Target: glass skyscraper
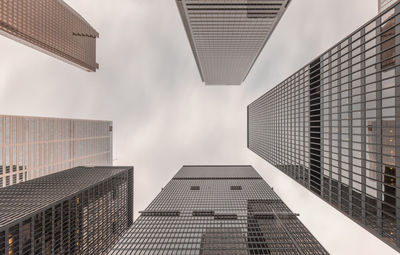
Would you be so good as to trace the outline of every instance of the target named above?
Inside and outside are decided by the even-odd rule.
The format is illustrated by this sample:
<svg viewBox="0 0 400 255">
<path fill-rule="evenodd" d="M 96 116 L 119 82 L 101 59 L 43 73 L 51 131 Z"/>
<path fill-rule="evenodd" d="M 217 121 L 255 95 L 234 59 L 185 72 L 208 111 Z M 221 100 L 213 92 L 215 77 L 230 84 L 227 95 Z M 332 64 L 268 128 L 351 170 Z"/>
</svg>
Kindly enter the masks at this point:
<svg viewBox="0 0 400 255">
<path fill-rule="evenodd" d="M 132 225 L 133 195 L 133 167 L 77 167 L 8 187 L 0 189 L 0 254 L 16 255 L 41 254 L 105 254 L 126 230 Z"/>
<path fill-rule="evenodd" d="M 392 247 L 400 251 L 400 120 L 400 3 L 397 2 L 335 45 L 262 96 L 248 106 L 248 148 L 329 203 Z"/>
<path fill-rule="evenodd" d="M 108 254 L 112 255 L 123 254 L 186 254 L 218 255 L 272 254 L 329 254 L 298 219 L 298 215 L 292 212 L 271 188 L 251 166 L 184 166 L 173 178 L 145 210 L 140 212 L 140 216 Z"/>
<path fill-rule="evenodd" d="M 246 78 L 248 74 L 272 33 L 289 5 L 290 0 L 226 0 L 218 2 L 210 0 L 176 0 L 177 5 L 201 76 L 202 81 L 209 85 L 240 85 Z"/>
<path fill-rule="evenodd" d="M 64 61 L 89 71 L 96 71 L 98 65 L 96 62 L 96 39 L 100 36 L 83 17 L 61 0 L 42 0 L 38 1 L 26 0 L 0 0 L 0 34 L 15 40 Z"/>
<path fill-rule="evenodd" d="M 77 166 L 112 165 L 112 121 L 85 120 L 37 117 L 13 116 L 0 115 L 0 188 L 67 169 Z"/>
</svg>

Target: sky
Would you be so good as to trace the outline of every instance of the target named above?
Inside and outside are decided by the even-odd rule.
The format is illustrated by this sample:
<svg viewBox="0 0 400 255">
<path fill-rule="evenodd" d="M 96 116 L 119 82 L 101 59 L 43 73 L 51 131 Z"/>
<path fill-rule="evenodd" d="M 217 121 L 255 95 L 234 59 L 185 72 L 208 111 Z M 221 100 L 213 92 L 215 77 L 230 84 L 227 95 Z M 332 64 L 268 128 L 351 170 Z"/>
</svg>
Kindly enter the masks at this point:
<svg viewBox="0 0 400 255">
<path fill-rule="evenodd" d="M 68 4 L 80 13 L 100 34 L 97 47 L 97 58 L 100 68 L 96 73 L 89 73 L 4 37 L 0 36 L 0 114 L 74 118 L 112 120 L 114 141 L 114 165 L 134 165 L 134 206 L 135 216 L 149 204 L 179 169 L 182 165 L 199 164 L 250 164 L 262 175 L 267 182 L 293 211 L 300 214 L 300 219 L 331 254 L 399 254 L 391 248 L 246 148 L 246 106 L 372 18 L 377 14 L 377 0 L 293 0 L 262 52 L 246 80 L 241 86 L 206 86 L 202 84 L 193 55 L 174 0 L 114 0 L 65 0 Z"/>
</svg>

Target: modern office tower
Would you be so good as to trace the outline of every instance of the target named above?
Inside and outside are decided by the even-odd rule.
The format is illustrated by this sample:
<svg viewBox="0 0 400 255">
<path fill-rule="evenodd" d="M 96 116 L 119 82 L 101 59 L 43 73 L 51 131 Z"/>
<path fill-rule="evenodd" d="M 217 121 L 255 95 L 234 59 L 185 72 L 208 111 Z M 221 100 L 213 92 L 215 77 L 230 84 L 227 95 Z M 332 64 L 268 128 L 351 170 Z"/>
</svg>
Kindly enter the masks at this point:
<svg viewBox="0 0 400 255">
<path fill-rule="evenodd" d="M 61 0 L 43 0 L 39 1 L 25 0 L 0 0 L 0 34 L 4 35 L 10 38 L 64 61 L 89 71 L 96 71 L 98 65 L 96 62 L 96 39 L 100 36 L 83 17 Z"/>
<path fill-rule="evenodd" d="M 8 187 L 0 189 L 0 254 L 105 254 L 127 229 L 132 225 L 133 195 L 133 167 L 77 167 Z"/>
<path fill-rule="evenodd" d="M 226 0 L 222 1 L 200 0 L 176 0 L 181 17 L 203 82 L 208 85 L 240 85 L 245 79 L 288 6 L 290 0 Z"/>
<path fill-rule="evenodd" d="M 230 255 L 235 254 L 329 254 L 298 219 L 298 215 L 292 212 L 271 188 L 251 166 L 184 166 L 162 190 L 152 203 L 141 214 L 131 227 L 111 250 L 109 254 L 197 254 L 201 255 L 222 254 Z"/>
<path fill-rule="evenodd" d="M 0 188 L 67 169 L 77 166 L 112 165 L 112 121 L 83 120 L 35 117 L 13 116 L 0 115 Z"/>
<path fill-rule="evenodd" d="M 378 0 L 378 7 L 379 13 L 383 11 L 387 8 L 389 7 L 397 1 L 398 0 Z"/>
<path fill-rule="evenodd" d="M 252 103 L 248 107 L 248 148 L 307 188 L 392 247 L 400 251 L 400 143 L 400 61 L 399 56 L 400 52 L 400 2 L 387 9 L 304 67 Z"/>
</svg>

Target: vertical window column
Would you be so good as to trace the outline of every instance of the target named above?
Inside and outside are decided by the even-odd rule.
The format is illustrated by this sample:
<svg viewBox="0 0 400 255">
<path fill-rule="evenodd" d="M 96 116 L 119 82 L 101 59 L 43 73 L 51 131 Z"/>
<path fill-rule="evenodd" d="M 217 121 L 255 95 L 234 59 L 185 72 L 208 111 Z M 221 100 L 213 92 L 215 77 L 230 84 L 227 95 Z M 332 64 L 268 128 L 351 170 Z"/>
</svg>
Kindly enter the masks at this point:
<svg viewBox="0 0 400 255">
<path fill-rule="evenodd" d="M 320 140 L 321 138 L 321 106 L 320 85 L 321 83 L 320 60 L 319 58 L 310 64 L 310 186 L 311 190 L 319 195 L 321 194 L 321 154 L 320 156 L 321 144 Z"/>
<path fill-rule="evenodd" d="M 381 64 L 382 58 L 381 54 L 376 54 L 376 61 L 378 64 L 376 68 L 377 71 L 376 76 L 376 126 L 374 130 L 376 133 L 376 151 L 377 155 L 376 162 L 376 170 L 377 184 L 378 182 L 377 189 L 377 230 L 380 236 L 383 232 L 382 227 L 382 202 L 383 198 L 382 191 L 382 133 L 382 81 Z M 381 19 L 379 18 L 376 22 L 376 34 L 379 35 L 381 34 Z M 376 42 L 377 44 L 376 48 L 378 53 L 381 52 L 381 36 L 377 36 Z"/>
</svg>

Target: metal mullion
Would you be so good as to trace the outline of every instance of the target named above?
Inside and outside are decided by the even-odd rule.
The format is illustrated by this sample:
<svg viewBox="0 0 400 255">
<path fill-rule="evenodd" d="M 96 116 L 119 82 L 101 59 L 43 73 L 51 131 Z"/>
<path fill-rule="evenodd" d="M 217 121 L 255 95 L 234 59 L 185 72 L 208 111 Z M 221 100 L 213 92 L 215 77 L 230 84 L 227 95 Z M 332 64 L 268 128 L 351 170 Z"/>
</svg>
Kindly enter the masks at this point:
<svg viewBox="0 0 400 255">
<path fill-rule="evenodd" d="M 338 191 L 337 189 L 338 194 L 338 198 L 337 204 L 338 202 L 338 208 L 340 208 L 340 210 L 343 210 L 342 201 L 342 175 L 341 148 L 342 148 L 341 144 L 342 138 L 341 139 L 342 127 L 341 112 L 342 104 L 341 96 L 342 88 L 341 90 L 343 83 L 342 85 L 341 66 L 341 52 L 342 48 L 340 43 L 337 48 L 337 84 L 337 121 L 337 143 L 338 150 L 337 157 L 338 167 L 337 165 L 338 185 Z M 348 55 L 351 51 L 351 40 L 349 37 L 349 45 L 344 47 L 348 47 Z M 349 85 L 350 85 L 350 81 L 347 81 Z M 332 151 L 331 154 L 332 156 Z"/>
<path fill-rule="evenodd" d="M 361 47 L 361 71 L 360 69 L 361 75 L 361 191 L 362 189 L 361 198 L 361 215 L 362 223 L 366 225 L 366 142 L 367 144 L 366 137 L 367 136 L 366 131 L 367 126 L 366 123 L 366 89 L 365 82 L 366 84 L 365 55 L 365 27 L 360 31 L 361 37 L 360 41 Z"/>
<path fill-rule="evenodd" d="M 351 74 L 352 76 L 352 37 L 349 37 L 348 41 L 348 45 L 345 47 L 348 47 L 348 61 L 347 59 L 348 65 L 348 82 L 347 80 L 349 91 L 349 126 L 349 176 L 348 199 L 348 208 L 349 206 L 348 215 L 353 218 L 353 161 L 353 141 L 352 137 L 353 133 L 353 129 L 352 125 L 353 119 L 353 101 L 352 99 L 353 95 L 352 88 L 353 90 Z M 337 184 L 340 186 L 341 184 L 342 183 Z M 351 152 L 351 157 L 350 155 Z"/>
<path fill-rule="evenodd" d="M 42 248 L 41 249 L 43 255 L 45 252 L 45 211 L 47 210 L 41 210 L 43 211 L 38 214 L 41 215 L 41 233 L 42 239 L 41 244 L 40 244 Z"/>
<path fill-rule="evenodd" d="M 64 220 L 63 213 L 64 215 L 63 204 L 64 200 L 59 203 L 60 207 L 60 235 L 59 239 L 60 245 L 60 254 L 62 254 L 66 251 L 63 250 L 63 242 L 64 238 L 63 234 L 64 234 L 63 228 Z"/>
<path fill-rule="evenodd" d="M 52 216 L 51 222 L 52 226 L 51 227 L 52 231 L 52 235 L 51 246 L 52 253 L 54 253 L 55 245 L 55 222 L 56 218 L 55 220 L 56 213 L 55 206 L 52 206 L 52 214 L 51 218 Z"/>
<path fill-rule="evenodd" d="M 328 168 L 329 174 L 329 200 L 328 200 L 331 204 L 333 203 L 332 198 L 332 147 L 332 98 L 332 61 L 333 63 L 331 52 L 329 54 L 329 75 L 328 100 L 329 110 L 328 108 L 329 120 L 329 127 L 328 125 L 329 131 L 329 150 L 328 152 L 330 156 L 328 160 L 329 162 L 329 170 Z"/>
<path fill-rule="evenodd" d="M 377 52 L 376 59 L 376 67 L 377 71 L 376 76 L 376 109 L 377 113 L 376 120 L 376 135 L 377 157 L 376 161 L 377 181 L 377 232 L 381 237 L 383 233 L 382 218 L 382 113 L 381 106 L 382 94 L 382 90 L 381 55 L 381 41 L 381 37 L 377 36 L 376 43 Z M 381 17 L 376 20 L 376 33 L 380 35 L 381 29 Z"/>
<path fill-rule="evenodd" d="M 5 254 L 10 254 L 9 247 L 9 228 L 8 226 L 5 230 Z"/>
<path fill-rule="evenodd" d="M 395 158 L 396 180 L 396 225 L 395 242 L 398 248 L 400 246 L 400 210 L 398 209 L 400 205 L 400 169 L 397 168 L 400 164 L 400 141 L 397 139 L 395 139 Z M 399 137 L 398 133 L 400 130 L 400 88 L 399 85 L 395 86 L 395 93 L 396 97 L 395 102 L 395 127 L 396 137 Z M 400 63 L 400 37 L 396 36 L 395 39 L 395 55 L 397 55 L 395 59 L 395 63 Z M 395 22 L 395 35 L 400 35 L 400 16 L 396 15 Z M 395 84 L 400 84 L 400 66 L 395 66 Z M 395 15 L 400 13 L 400 5 L 396 5 L 395 10 Z"/>
<path fill-rule="evenodd" d="M 323 95 L 324 88 L 328 86 L 329 82 L 325 82 L 330 78 L 325 76 L 329 75 L 329 68 L 323 64 L 326 60 L 326 56 L 323 56 L 322 62 L 320 62 L 320 72 L 321 78 L 324 77 L 321 81 L 320 90 L 320 160 L 321 182 L 321 196 L 323 199 L 324 195 L 324 189 L 325 185 L 324 180 L 325 175 L 324 174 L 324 165 L 325 161 L 324 152 L 324 138 L 325 140 L 324 129 L 325 125 L 324 120 L 324 109 L 325 111 L 324 104 L 326 99 Z M 326 81 L 325 78 L 328 78 Z M 324 70 L 324 72 L 321 71 Z"/>
</svg>

